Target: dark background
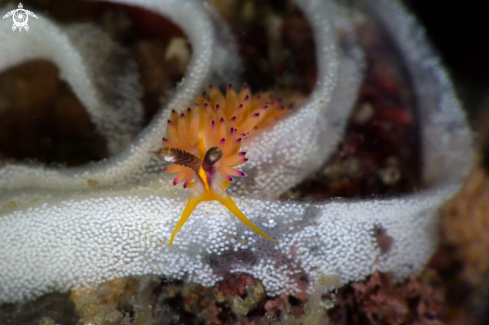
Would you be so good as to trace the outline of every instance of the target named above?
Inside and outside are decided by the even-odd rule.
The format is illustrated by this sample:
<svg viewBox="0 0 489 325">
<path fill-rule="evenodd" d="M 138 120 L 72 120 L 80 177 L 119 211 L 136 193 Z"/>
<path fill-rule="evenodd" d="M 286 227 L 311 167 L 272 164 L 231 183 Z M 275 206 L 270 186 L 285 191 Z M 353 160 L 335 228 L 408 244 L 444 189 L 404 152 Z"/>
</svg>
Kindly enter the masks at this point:
<svg viewBox="0 0 489 325">
<path fill-rule="evenodd" d="M 453 0 L 433 0 L 429 1 L 417 0 L 406 0 L 406 4 L 415 14 L 426 30 L 427 35 L 442 58 L 449 72 L 467 111 L 470 123 L 478 133 L 478 143 L 487 148 L 489 133 L 489 7 L 489 0 L 471 0 L 467 1 Z M 486 156 L 489 151 L 485 149 Z"/>
</svg>

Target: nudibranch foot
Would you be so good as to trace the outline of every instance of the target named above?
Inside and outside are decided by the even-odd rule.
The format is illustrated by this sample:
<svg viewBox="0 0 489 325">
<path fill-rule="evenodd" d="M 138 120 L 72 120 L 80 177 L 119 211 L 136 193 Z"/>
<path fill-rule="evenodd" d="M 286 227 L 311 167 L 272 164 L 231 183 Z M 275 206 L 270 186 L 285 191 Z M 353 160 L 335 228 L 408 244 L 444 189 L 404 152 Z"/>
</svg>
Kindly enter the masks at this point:
<svg viewBox="0 0 489 325">
<path fill-rule="evenodd" d="M 193 211 L 199 203 L 207 201 L 218 201 L 222 204 L 233 214 L 242 222 L 255 232 L 265 238 L 273 242 L 276 241 L 267 235 L 250 221 L 244 214 L 237 206 L 230 196 L 224 191 L 217 193 L 211 190 L 201 192 L 195 191 L 191 196 L 187 202 L 183 212 L 180 218 L 171 235 L 168 245 L 170 248 L 175 238 L 175 237 L 181 228 L 185 223 Z"/>
</svg>

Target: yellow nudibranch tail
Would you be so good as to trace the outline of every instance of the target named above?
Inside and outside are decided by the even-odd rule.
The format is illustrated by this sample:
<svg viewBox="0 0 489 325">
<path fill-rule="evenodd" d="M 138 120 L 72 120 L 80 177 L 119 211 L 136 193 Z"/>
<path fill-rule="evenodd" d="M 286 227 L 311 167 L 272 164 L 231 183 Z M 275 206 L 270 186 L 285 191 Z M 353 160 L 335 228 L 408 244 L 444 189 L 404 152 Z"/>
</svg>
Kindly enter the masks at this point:
<svg viewBox="0 0 489 325">
<path fill-rule="evenodd" d="M 269 240 L 274 241 L 250 221 L 239 209 L 225 190 L 229 185 L 233 178 L 245 176 L 243 172 L 235 168 L 248 160 L 245 156 L 246 152 L 240 152 L 241 144 L 258 130 L 272 123 L 290 110 L 290 106 L 284 107 L 280 99 L 275 99 L 273 92 L 251 96 L 249 89 L 245 84 L 239 93 L 229 84 L 225 97 L 216 87 L 210 85 L 207 92 L 201 93 L 194 106 L 179 114 L 173 109 L 167 125 L 167 138 L 163 138 L 163 147 L 155 153 L 161 158 L 172 163 L 164 169 L 169 173 L 177 173 L 173 185 L 183 182 L 184 188 L 190 188 L 194 190 L 186 205 L 181 217 L 172 233 L 168 246 L 171 246 L 176 235 L 197 205 L 201 202 L 217 200 L 222 204 L 241 221 L 254 231 Z"/>
</svg>

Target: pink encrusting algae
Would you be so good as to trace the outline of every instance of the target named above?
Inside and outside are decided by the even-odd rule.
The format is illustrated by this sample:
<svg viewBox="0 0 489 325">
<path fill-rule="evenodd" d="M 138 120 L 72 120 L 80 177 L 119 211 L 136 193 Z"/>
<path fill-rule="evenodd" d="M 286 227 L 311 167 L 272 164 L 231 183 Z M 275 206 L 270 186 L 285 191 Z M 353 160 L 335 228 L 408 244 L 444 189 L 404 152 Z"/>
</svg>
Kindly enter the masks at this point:
<svg viewBox="0 0 489 325">
<path fill-rule="evenodd" d="M 163 138 L 163 146 L 156 153 L 159 157 L 173 163 L 165 168 L 165 172 L 177 174 L 173 182 L 175 186 L 183 181 L 183 186 L 194 190 L 171 236 L 168 246 L 171 246 L 175 236 L 193 211 L 200 202 L 216 200 L 222 203 L 239 219 L 254 231 L 266 238 L 273 241 L 269 236 L 255 226 L 239 209 L 225 190 L 230 184 L 234 177 L 241 177 L 246 175 L 235 167 L 247 162 L 246 153 L 240 150 L 242 143 L 259 130 L 273 123 L 290 110 L 291 106 L 283 106 L 281 99 L 276 99 L 273 91 L 252 96 L 248 86 L 244 85 L 239 93 L 229 84 L 225 97 L 216 87 L 209 85 L 208 91 L 201 94 L 197 99 L 195 104 L 180 114 L 173 110 L 167 125 L 167 138 Z"/>
</svg>

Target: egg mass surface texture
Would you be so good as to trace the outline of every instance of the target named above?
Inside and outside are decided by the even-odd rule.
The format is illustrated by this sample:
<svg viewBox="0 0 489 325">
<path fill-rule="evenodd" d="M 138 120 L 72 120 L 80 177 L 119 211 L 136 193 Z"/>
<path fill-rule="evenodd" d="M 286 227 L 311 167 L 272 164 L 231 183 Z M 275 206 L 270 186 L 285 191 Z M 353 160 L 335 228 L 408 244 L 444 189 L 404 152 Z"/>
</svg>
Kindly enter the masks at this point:
<svg viewBox="0 0 489 325">
<path fill-rule="evenodd" d="M 246 272 L 261 280 L 269 295 L 298 292 L 297 275 L 337 274 L 341 283 L 363 279 L 375 270 L 389 272 L 398 281 L 421 270 L 436 246 L 437 209 L 459 189 L 463 178 L 471 164 L 471 135 L 450 83 L 436 56 L 432 52 L 415 20 L 395 1 L 373 0 L 363 4 L 363 10 L 379 22 L 399 49 L 412 82 L 417 104 L 423 160 L 423 179 L 427 189 L 398 197 L 345 200 L 331 200 L 325 203 L 311 203 L 277 199 L 281 192 L 299 182 L 329 156 L 342 133 L 358 87 L 361 74 L 362 55 L 353 38 L 349 38 L 352 23 L 340 15 L 334 15 L 336 4 L 315 0 L 295 0 L 313 27 L 318 61 L 318 82 L 312 94 L 300 107 L 251 141 L 246 149 L 250 160 L 246 165 L 254 178 L 245 191 L 230 188 L 239 207 L 248 218 L 275 239 L 275 244 L 259 237 L 234 218 L 219 203 L 207 202 L 198 206 L 170 249 L 165 245 L 187 199 L 185 192 L 173 187 L 170 177 L 161 176 L 164 164 L 146 153 L 159 147 L 164 126 L 172 108 L 186 109 L 204 88 L 215 67 L 215 50 L 231 51 L 216 39 L 213 24 L 200 1 L 162 0 L 115 1 L 140 6 L 166 16 L 180 26 L 189 37 L 194 53 L 183 83 L 178 87 L 170 101 L 127 148 L 101 163 L 64 170 L 27 165 L 6 165 L 0 168 L 0 242 L 0 302 L 15 302 L 33 298 L 51 291 L 65 291 L 119 277 L 152 274 L 184 279 L 209 286 L 222 279 L 223 272 Z M 394 240 L 389 252 L 383 252 L 373 238 L 374 231 L 380 227 Z M 51 27 L 56 24 L 44 17 L 45 31 L 39 37 L 58 37 L 64 31 Z M 340 43 L 336 37 L 336 29 L 341 27 L 345 32 L 347 42 Z M 78 77 L 89 83 L 91 76 L 73 73 L 74 81 L 66 80 L 73 86 Z M 7 52 L 11 39 L 2 34 L 1 44 Z M 99 181 L 98 189 L 87 186 L 87 178 Z M 15 53 L 10 52 L 0 60 L 13 60 Z M 151 181 L 154 174 L 161 178 L 163 183 Z M 73 59 L 62 56 L 52 60 L 66 60 Z M 2 67 L 10 66 L 10 62 L 0 62 Z"/>
</svg>

